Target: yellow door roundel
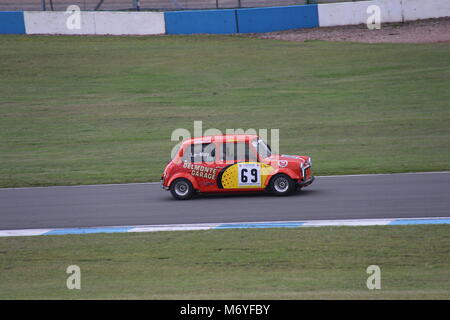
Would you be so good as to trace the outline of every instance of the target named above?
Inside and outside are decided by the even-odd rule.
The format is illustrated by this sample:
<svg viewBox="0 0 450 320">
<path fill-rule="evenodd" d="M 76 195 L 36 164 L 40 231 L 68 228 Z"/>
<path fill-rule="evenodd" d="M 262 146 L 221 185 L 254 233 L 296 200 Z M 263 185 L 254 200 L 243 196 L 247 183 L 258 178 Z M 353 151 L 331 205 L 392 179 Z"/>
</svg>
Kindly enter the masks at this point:
<svg viewBox="0 0 450 320">
<path fill-rule="evenodd" d="M 228 189 L 251 188 L 263 188 L 268 177 L 274 169 L 272 166 L 263 163 L 257 162 L 239 162 L 234 164 L 233 164 L 226 167 L 219 173 L 218 178 L 218 184 L 219 188 Z"/>
</svg>

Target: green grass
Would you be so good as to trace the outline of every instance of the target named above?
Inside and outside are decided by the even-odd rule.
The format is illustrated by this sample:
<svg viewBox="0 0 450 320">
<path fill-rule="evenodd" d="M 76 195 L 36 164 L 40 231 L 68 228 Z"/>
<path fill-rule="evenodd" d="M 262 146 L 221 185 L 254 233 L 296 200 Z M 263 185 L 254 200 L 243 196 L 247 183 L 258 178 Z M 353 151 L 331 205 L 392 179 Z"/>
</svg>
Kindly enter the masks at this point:
<svg viewBox="0 0 450 320">
<path fill-rule="evenodd" d="M 193 120 L 202 120 L 204 129 L 217 128 L 223 131 L 227 128 L 279 128 L 282 153 L 312 155 L 316 174 L 386 173 L 393 172 L 450 170 L 449 128 L 450 112 L 450 43 L 426 44 L 374 44 L 334 43 L 317 41 L 298 43 L 233 36 L 90 37 L 34 36 L 3 36 L 0 40 L 0 187 L 154 181 L 158 179 L 175 143 L 170 141 L 171 132 L 177 128 L 193 129 Z"/>
<path fill-rule="evenodd" d="M 227 299 L 450 299 L 450 225 L 425 226 L 352 227 L 333 227 L 282 229 L 224 230 L 115 234 L 78 235 L 0 238 L 0 299 Z M 368 290 L 366 286 L 367 275 L 366 270 L 369 265 L 378 265 L 381 269 L 381 290 Z M 78 265 L 81 270 L 81 290 L 67 290 L 66 285 L 68 265 Z"/>
</svg>

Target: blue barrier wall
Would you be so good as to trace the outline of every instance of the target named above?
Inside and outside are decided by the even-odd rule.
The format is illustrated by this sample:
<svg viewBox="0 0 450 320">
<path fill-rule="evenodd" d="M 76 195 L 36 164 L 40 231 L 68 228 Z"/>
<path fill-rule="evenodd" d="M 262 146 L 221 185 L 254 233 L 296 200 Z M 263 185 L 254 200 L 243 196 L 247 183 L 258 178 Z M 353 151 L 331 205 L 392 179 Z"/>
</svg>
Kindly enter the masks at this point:
<svg viewBox="0 0 450 320">
<path fill-rule="evenodd" d="M 24 13 L 19 11 L 13 12 L 4 11 L 6 12 L 0 12 L 0 34 L 25 34 Z"/>
<path fill-rule="evenodd" d="M 166 12 L 165 13 L 166 34 L 199 34 L 203 33 L 212 34 L 224 34 L 237 33 L 236 22 L 236 10 L 199 10 L 197 11 L 188 11 Z"/>
<path fill-rule="evenodd" d="M 318 9 L 317 5 L 302 5 L 298 6 L 274 7 L 264 8 L 242 9 L 236 10 L 237 13 L 239 33 L 249 33 L 268 32 L 292 29 L 301 28 L 311 28 L 319 26 L 318 13 Z"/>
</svg>

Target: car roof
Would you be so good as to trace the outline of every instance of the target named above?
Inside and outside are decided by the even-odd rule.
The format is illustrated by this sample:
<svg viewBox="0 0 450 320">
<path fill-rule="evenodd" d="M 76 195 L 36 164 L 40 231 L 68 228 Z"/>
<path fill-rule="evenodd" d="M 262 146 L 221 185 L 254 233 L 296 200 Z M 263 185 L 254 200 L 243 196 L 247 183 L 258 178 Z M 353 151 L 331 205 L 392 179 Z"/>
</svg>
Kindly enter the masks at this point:
<svg viewBox="0 0 450 320">
<path fill-rule="evenodd" d="M 242 142 L 255 139 L 256 138 L 258 138 L 258 135 L 252 134 L 226 134 L 224 135 L 213 135 L 191 138 L 187 139 L 182 143 L 185 144 L 210 143 L 211 142 Z"/>
</svg>

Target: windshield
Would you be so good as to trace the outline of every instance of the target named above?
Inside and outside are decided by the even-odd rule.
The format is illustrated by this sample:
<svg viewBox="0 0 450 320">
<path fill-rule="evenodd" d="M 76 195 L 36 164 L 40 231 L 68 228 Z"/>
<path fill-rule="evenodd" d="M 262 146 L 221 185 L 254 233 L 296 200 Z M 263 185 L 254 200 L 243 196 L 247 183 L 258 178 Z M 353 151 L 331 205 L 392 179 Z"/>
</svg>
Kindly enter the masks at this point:
<svg viewBox="0 0 450 320">
<path fill-rule="evenodd" d="M 256 148 L 258 153 L 261 158 L 266 158 L 271 156 L 271 150 L 269 146 L 261 139 L 256 139 L 252 141 L 253 146 Z"/>
</svg>

